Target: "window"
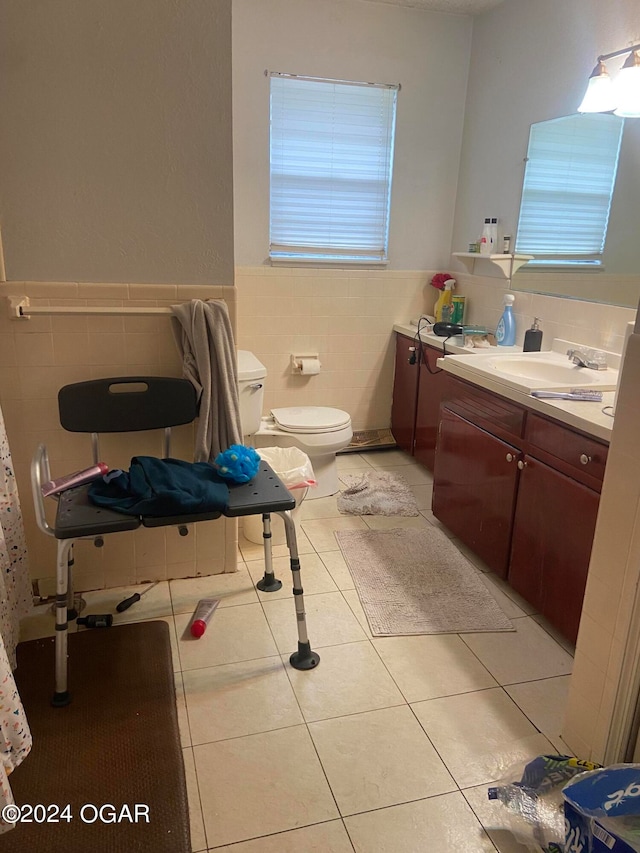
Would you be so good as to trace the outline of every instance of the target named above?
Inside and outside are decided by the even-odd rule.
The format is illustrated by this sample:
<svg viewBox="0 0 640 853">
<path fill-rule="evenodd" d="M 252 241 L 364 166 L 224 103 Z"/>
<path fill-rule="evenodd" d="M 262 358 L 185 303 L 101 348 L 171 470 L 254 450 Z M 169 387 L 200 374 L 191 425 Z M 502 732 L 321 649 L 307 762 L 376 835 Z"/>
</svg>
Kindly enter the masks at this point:
<svg viewBox="0 0 640 853">
<path fill-rule="evenodd" d="M 582 114 L 569 116 L 532 125 L 530 136 L 516 244 L 517 252 L 536 256 L 527 266 L 601 266 L 614 187 L 624 120 L 611 114 Z"/>
<path fill-rule="evenodd" d="M 386 261 L 387 256 L 396 102 L 398 87 L 272 74 L 270 80 L 270 255 L 273 260 L 334 261 L 370 263 Z"/>
</svg>

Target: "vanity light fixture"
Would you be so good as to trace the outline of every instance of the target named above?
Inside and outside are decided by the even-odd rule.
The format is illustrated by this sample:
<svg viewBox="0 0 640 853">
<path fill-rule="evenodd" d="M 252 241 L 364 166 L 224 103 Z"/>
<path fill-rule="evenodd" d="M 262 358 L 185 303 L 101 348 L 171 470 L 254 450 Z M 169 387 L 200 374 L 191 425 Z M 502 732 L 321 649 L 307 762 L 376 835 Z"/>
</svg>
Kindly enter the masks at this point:
<svg viewBox="0 0 640 853">
<path fill-rule="evenodd" d="M 618 103 L 614 114 L 624 117 L 640 117 L 640 54 L 639 50 L 633 50 L 625 62 L 617 77 L 614 85 L 618 96 Z"/>
<path fill-rule="evenodd" d="M 640 43 L 629 47 L 599 56 L 597 63 L 590 76 L 585 96 L 577 110 L 581 113 L 613 112 L 617 115 L 627 117 L 640 117 Z M 604 61 L 627 53 L 629 54 L 622 68 L 613 81 L 610 76 Z"/>
</svg>

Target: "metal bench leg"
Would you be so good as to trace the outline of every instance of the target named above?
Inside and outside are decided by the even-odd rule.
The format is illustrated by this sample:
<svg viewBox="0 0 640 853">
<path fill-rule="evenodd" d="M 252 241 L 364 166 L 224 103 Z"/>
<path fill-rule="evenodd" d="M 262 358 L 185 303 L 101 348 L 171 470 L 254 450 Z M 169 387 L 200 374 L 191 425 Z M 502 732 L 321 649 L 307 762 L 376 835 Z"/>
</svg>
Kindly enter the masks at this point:
<svg viewBox="0 0 640 853">
<path fill-rule="evenodd" d="M 55 659 L 55 692 L 50 703 L 55 707 L 63 707 L 69 704 L 71 700 L 67 687 L 67 645 L 68 633 L 67 610 L 67 600 L 69 573 L 69 556 L 75 540 L 70 539 L 66 540 L 59 540 L 57 544 L 57 575 L 56 608 Z"/>
<path fill-rule="evenodd" d="M 290 657 L 290 662 L 293 667 L 300 670 L 307 670 L 315 668 L 319 663 L 320 659 L 319 655 L 311 650 L 310 644 L 307 633 L 306 616 L 304 608 L 304 601 L 300 575 L 300 563 L 297 548 L 297 540 L 294 522 L 290 511 L 282 511 L 277 513 L 284 521 L 293 579 L 293 593 L 296 612 L 298 636 L 298 651 L 293 653 Z"/>
<path fill-rule="evenodd" d="M 272 564 L 272 545 L 271 518 L 269 513 L 262 514 L 265 569 L 264 576 L 256 585 L 259 590 L 266 592 L 273 592 L 282 588 L 282 582 L 275 577 Z"/>
</svg>

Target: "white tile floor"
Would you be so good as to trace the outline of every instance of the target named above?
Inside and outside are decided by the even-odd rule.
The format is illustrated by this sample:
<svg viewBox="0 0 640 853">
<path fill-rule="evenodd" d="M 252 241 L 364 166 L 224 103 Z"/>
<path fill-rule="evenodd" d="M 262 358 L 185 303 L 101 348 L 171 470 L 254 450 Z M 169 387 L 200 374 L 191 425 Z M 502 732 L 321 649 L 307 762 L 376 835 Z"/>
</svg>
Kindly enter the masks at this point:
<svg viewBox="0 0 640 853">
<path fill-rule="evenodd" d="M 217 850 L 232 853 L 415 853 L 476 853 L 483 850 L 515 853 L 526 849 L 505 832 L 504 807 L 486 801 L 486 789 L 509 765 L 545 752 L 568 751 L 559 736 L 572 660 L 571 651 L 505 583 L 487 573 L 482 577 L 518 630 L 512 633 L 373 638 L 334 535 L 336 529 L 440 525 L 430 512 L 431 476 L 401 451 L 381 451 L 340 456 L 340 471 L 379 468 L 401 472 L 411 484 L 421 510 L 419 518 L 341 517 L 334 497 L 304 502 L 298 538 L 310 640 L 322 656 L 319 669 L 301 673 L 289 667 L 288 656 L 296 647 L 296 626 L 286 546 L 275 546 L 275 570 L 284 582 L 283 590 L 272 595 L 255 591 L 254 582 L 263 574 L 262 547 L 241 538 L 239 570 L 236 574 L 160 583 L 115 622 L 162 618 L 171 625 L 179 717 L 191 812 L 193 851 Z M 197 600 L 215 596 L 223 599 L 205 635 L 197 642 L 183 636 Z M 86 593 L 88 612 L 111 612 L 132 588 Z M 53 617 L 40 615 L 24 622 L 22 640 L 50 632 Z"/>
</svg>

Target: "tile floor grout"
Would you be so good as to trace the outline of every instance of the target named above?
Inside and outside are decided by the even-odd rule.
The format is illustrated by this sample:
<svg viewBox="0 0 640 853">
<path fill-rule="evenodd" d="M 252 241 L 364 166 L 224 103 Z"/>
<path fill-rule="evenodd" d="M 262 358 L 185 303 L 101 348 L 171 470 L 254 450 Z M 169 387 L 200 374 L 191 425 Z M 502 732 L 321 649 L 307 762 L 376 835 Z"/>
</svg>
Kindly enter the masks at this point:
<svg viewBox="0 0 640 853">
<path fill-rule="evenodd" d="M 165 581 L 158 585 L 155 598 L 144 596 L 132 621 L 154 618 L 169 620 L 173 634 L 172 650 L 183 755 L 190 756 L 192 781 L 189 795 L 193 810 L 193 851 L 232 850 L 236 853 L 287 853 L 304 849 L 297 846 L 300 838 L 314 839 L 313 848 L 328 853 L 344 853 L 348 850 L 360 853 L 382 849 L 378 845 L 379 837 L 394 839 L 393 850 L 435 849 L 432 836 L 435 831 L 442 845 L 438 853 L 456 853 L 463 848 L 445 840 L 454 829 L 469 833 L 469 842 L 464 844 L 465 853 L 495 852 L 510 853 L 523 849 L 499 842 L 491 835 L 491 820 L 486 803 L 482 804 L 479 792 L 493 777 L 482 783 L 469 782 L 474 773 L 457 775 L 456 750 L 459 738 L 464 738 L 462 753 L 474 766 L 486 760 L 483 743 L 473 731 L 467 737 L 467 730 L 476 721 L 460 710 L 475 702 L 472 718 L 479 714 L 505 736 L 504 749 L 509 754 L 528 749 L 530 740 L 556 749 L 554 741 L 559 741 L 558 708 L 551 709 L 555 714 L 549 715 L 545 693 L 553 687 L 553 696 L 562 698 L 567 675 L 561 668 L 569 665 L 570 651 L 534 617 L 539 614 L 525 612 L 521 606 L 523 600 L 515 593 L 511 597 L 509 584 L 488 582 L 488 587 L 497 597 L 504 595 L 521 614 L 509 617 L 517 630 L 504 633 L 506 638 L 517 636 L 512 654 L 502 673 L 510 673 L 508 680 L 499 677 L 492 672 L 494 657 L 502 665 L 502 655 L 492 651 L 492 645 L 474 647 L 472 642 L 479 634 L 410 635 L 391 639 L 401 641 L 392 654 L 392 647 L 388 647 L 388 660 L 381 654 L 385 638 L 373 636 L 357 606 L 359 601 L 355 585 L 347 588 L 348 569 L 333 534 L 336 519 L 349 518 L 341 514 L 326 516 L 322 507 L 311 508 L 311 512 L 320 516 L 301 520 L 298 531 L 302 583 L 303 587 L 314 570 L 305 571 L 305 557 L 317 556 L 317 590 L 304 592 L 311 645 L 320 652 L 321 662 L 315 682 L 312 672 L 299 674 L 288 664 L 288 657 L 296 647 L 288 638 L 295 620 L 292 592 L 270 599 L 256 592 L 254 578 L 257 572 L 251 572 L 249 564 L 261 563 L 262 546 L 250 543 L 240 534 L 238 561 L 238 589 L 228 582 L 229 575 L 225 575 L 225 599 L 252 594 L 246 601 L 225 601 L 225 607 L 220 607 L 206 636 L 214 644 L 217 615 L 226 613 L 231 627 L 230 646 L 219 649 L 219 643 L 210 647 L 218 657 L 203 659 L 204 647 L 181 642 L 177 619 L 184 621 L 199 598 L 214 596 L 221 575 Z M 306 767 L 307 776 L 313 775 L 318 792 L 305 808 L 302 818 L 296 811 L 297 784 L 301 761 L 292 759 L 290 781 L 278 779 L 278 786 L 284 785 L 293 803 L 271 803 L 278 813 L 274 819 L 268 813 L 259 819 L 253 817 L 262 807 L 246 805 L 242 817 L 233 813 L 233 796 L 219 786 L 212 795 L 211 786 L 216 784 L 215 769 L 207 766 L 209 756 L 226 755 L 231 762 L 225 769 L 227 777 L 234 772 L 233 754 L 242 762 L 242 754 L 233 751 L 236 747 L 242 749 L 252 737 L 259 752 L 273 742 L 273 736 L 280 736 L 280 742 L 290 742 L 291 732 L 304 731 L 307 756 L 313 755 L 313 767 Z M 331 752 L 325 751 L 328 734 L 342 731 L 341 721 L 362 727 L 375 733 L 376 721 L 381 719 L 412 720 L 410 728 L 394 730 L 393 741 L 387 731 L 381 744 L 372 744 L 366 755 L 382 748 L 376 772 L 383 775 L 377 781 L 357 775 L 367 771 L 352 765 L 358 750 L 348 742 L 342 743 L 338 738 Z M 528 664 L 526 643 L 541 643 L 545 637 L 542 648 L 557 648 L 558 654 L 545 675 L 522 671 L 522 680 L 511 680 L 520 663 Z M 278 690 L 278 678 L 285 673 L 288 695 L 279 692 L 270 703 L 285 715 L 280 719 L 275 715 L 264 720 L 274 709 L 260 705 L 256 723 L 251 721 L 252 710 L 244 707 L 251 700 L 253 690 Z M 259 603 L 259 620 L 267 645 L 256 635 L 255 644 L 246 650 L 251 656 L 243 657 L 247 641 L 251 639 L 242 626 L 258 626 L 258 621 L 246 622 L 249 607 L 253 607 Z M 343 781 L 336 768 L 336 760 L 342 768 L 340 774 L 351 774 L 361 799 L 353 801 L 350 806 L 342 800 Z M 433 769 L 404 766 L 413 760 L 412 750 L 422 748 L 431 750 Z M 425 784 L 433 779 L 432 772 L 436 769 L 451 780 L 452 790 L 440 791 L 441 782 L 433 783 L 435 793 L 425 794 Z M 448 536 L 478 571 L 489 578 L 497 577 L 472 560 L 469 550 L 454 537 Z M 420 468 L 408 456 L 402 465 L 375 466 L 361 459 L 371 470 Z M 427 516 L 428 510 L 422 510 L 410 523 L 416 526 L 441 527 Z M 326 668 L 342 662 L 344 672 L 330 670 L 333 680 L 328 683 L 322 677 L 323 648 Z M 228 685 L 227 691 L 213 685 L 205 696 L 200 695 L 201 679 L 211 673 L 211 684 Z M 286 638 L 281 625 L 281 614 L 286 605 L 269 606 L 279 601 L 289 601 L 291 612 L 286 622 Z M 323 616 L 337 633 L 334 643 L 327 644 L 327 637 L 322 635 Z M 391 760 L 383 750 L 391 745 L 399 780 L 388 782 L 386 776 L 394 773 L 394 766 L 384 763 Z M 327 596 L 325 611 L 310 612 L 309 602 L 320 602 L 317 596 Z M 492 732 L 486 745 L 502 756 L 499 737 Z M 349 671 L 350 661 L 369 660 L 363 673 Z M 289 568 L 275 569 L 285 586 L 291 584 Z M 325 805 L 331 802 L 332 808 L 323 815 L 320 807 L 313 811 L 316 801 L 324 798 Z M 231 715 L 247 714 L 246 719 L 229 721 L 225 707 L 237 709 Z M 394 833 L 400 838 L 411 838 L 411 847 L 396 846 Z M 477 768 L 477 779 L 492 775 L 488 765 Z M 203 725 L 203 712 L 215 740 L 201 740 L 207 735 Z M 159 614 L 156 609 L 161 608 L 165 589 L 169 613 Z M 266 772 L 256 753 L 254 774 Z M 217 835 L 210 838 L 214 803 Z M 418 639 L 419 655 L 415 657 L 415 647 L 402 641 Z M 509 692 L 509 688 L 519 688 L 520 704 Z M 369 789 L 372 785 L 385 790 L 371 797 Z M 266 660 L 274 663 L 277 657 L 278 666 L 264 670 Z M 365 647 L 365 659 L 352 657 Z M 432 709 L 424 719 L 419 714 L 428 706 Z M 413 781 L 406 782 L 405 777 L 422 780 L 423 787 Z M 525 625 L 533 625 L 532 629 L 519 636 Z M 321 588 L 330 582 L 334 588 L 327 592 Z M 435 728 L 426 721 L 437 718 L 438 723 Z M 368 530 L 372 528 L 365 519 L 358 517 Z M 296 712 L 287 719 L 287 706 Z M 86 593 L 89 612 L 92 593 Z M 330 601 L 341 606 L 330 611 Z M 424 668 L 427 663 L 436 668 L 427 672 Z M 227 726 L 228 733 L 221 732 L 220 723 Z M 193 600 L 188 606 L 184 598 L 192 595 Z M 543 731 L 550 726 L 555 730 L 553 734 Z M 259 795 L 251 788 L 250 799 Z M 273 560 L 288 561 L 287 555 Z M 485 705 L 476 704 L 483 695 Z M 335 691 L 339 701 L 332 705 Z M 354 470 L 355 465 L 351 463 L 345 470 Z M 527 692 L 526 685 L 531 685 L 532 695 Z M 343 753 L 352 757 L 352 761 L 343 758 Z M 104 598 L 107 590 L 96 593 Z M 424 697 L 410 700 L 413 694 Z M 281 650 L 288 645 L 293 647 L 288 651 Z M 395 454 L 399 451 L 377 451 Z M 314 634 L 320 638 L 314 645 Z M 245 828 L 246 818 L 252 824 Z M 422 475 L 422 468 L 414 476 Z M 442 681 L 446 673 L 447 685 Z M 225 813 L 225 802 L 230 813 Z M 307 535 L 310 524 L 314 525 Z"/>
</svg>

